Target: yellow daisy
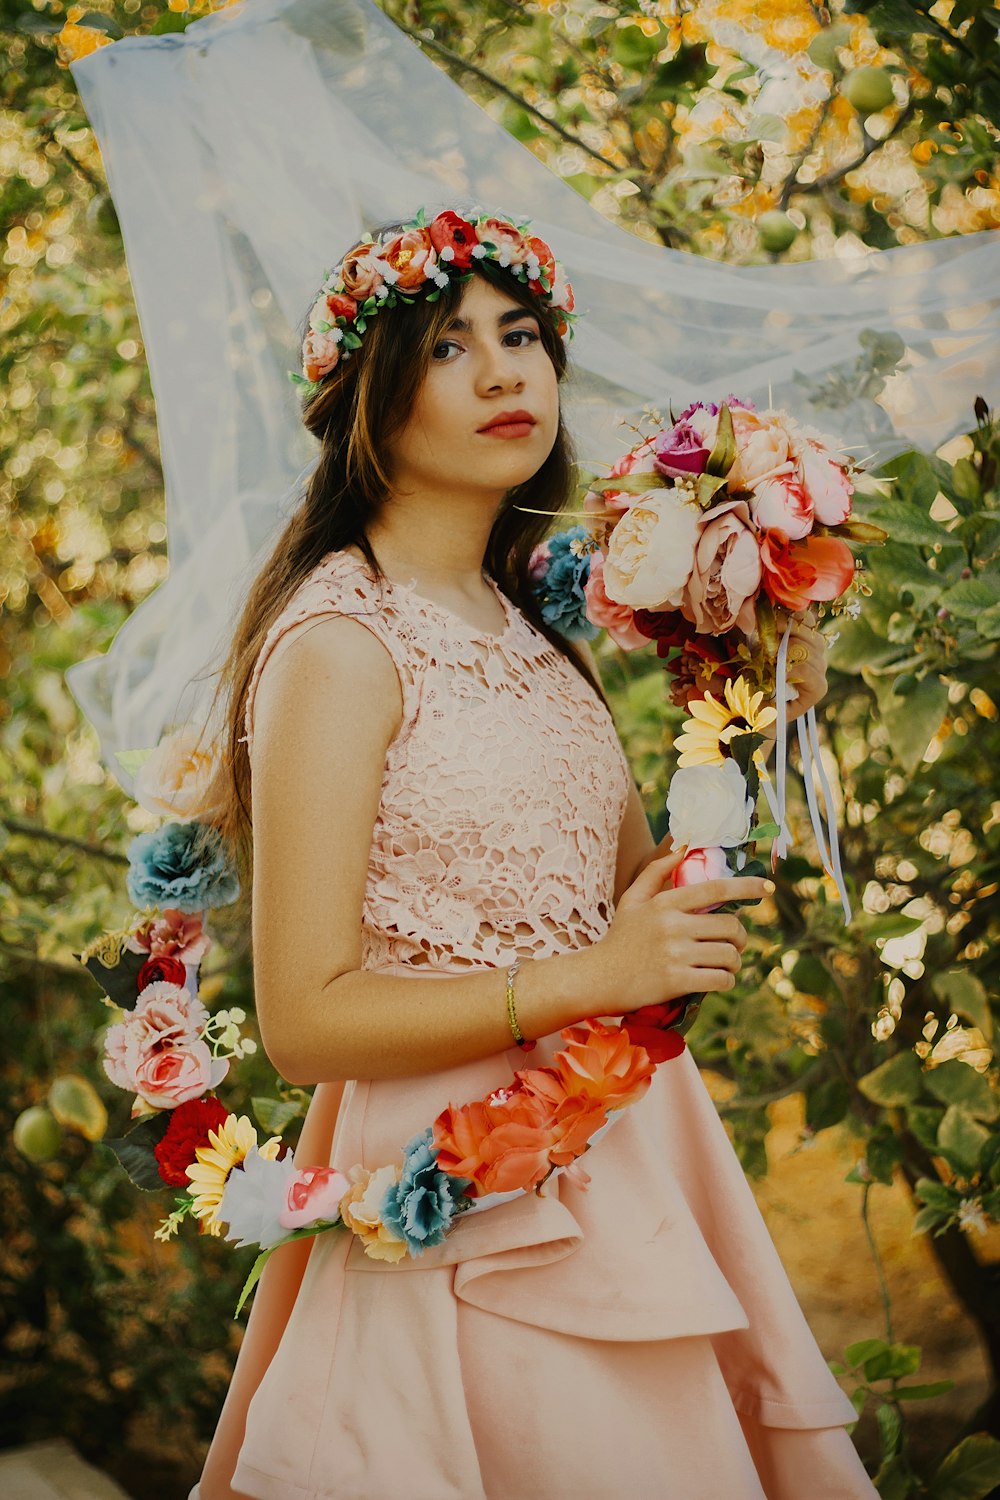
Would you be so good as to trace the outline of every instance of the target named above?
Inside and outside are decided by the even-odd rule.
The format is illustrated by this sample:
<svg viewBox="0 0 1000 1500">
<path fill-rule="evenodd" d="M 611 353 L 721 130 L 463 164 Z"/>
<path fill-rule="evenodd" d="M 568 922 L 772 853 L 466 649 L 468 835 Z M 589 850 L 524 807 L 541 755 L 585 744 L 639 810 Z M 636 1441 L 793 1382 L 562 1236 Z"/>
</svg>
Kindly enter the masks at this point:
<svg viewBox="0 0 1000 1500">
<path fill-rule="evenodd" d="M 223 1222 L 216 1215 L 228 1177 L 233 1168 L 240 1165 L 253 1147 L 257 1147 L 257 1132 L 248 1117 L 230 1114 L 218 1130 L 209 1130 L 209 1146 L 196 1147 L 196 1161 L 186 1168 L 194 1204 L 192 1212 L 201 1221 L 200 1230 L 217 1236 L 222 1233 Z M 280 1137 L 273 1137 L 257 1148 L 259 1155 L 269 1160 L 276 1160 L 281 1144 Z"/>
<path fill-rule="evenodd" d="M 710 692 L 701 699 L 694 699 L 689 706 L 690 716 L 674 744 L 680 752 L 678 767 L 723 764 L 727 757 L 723 750 L 733 738 L 751 731 L 765 733 L 777 716 L 774 706 L 763 706 L 764 692 L 752 693 L 745 678 L 739 676 L 735 681 L 727 680 L 724 687 L 724 701 L 717 700 Z"/>
</svg>

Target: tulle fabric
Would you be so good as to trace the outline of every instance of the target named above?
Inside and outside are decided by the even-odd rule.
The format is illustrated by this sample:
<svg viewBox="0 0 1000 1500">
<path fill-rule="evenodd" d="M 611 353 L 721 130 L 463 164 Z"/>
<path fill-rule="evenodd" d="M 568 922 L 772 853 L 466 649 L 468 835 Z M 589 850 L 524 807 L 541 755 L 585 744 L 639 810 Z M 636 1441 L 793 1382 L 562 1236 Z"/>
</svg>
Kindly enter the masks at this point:
<svg viewBox="0 0 1000 1500">
<path fill-rule="evenodd" d="M 368 0 L 244 0 L 173 34 L 127 38 L 76 61 L 71 68 L 99 143 L 123 234 L 155 396 L 167 501 L 170 576 L 126 622 L 106 656 L 76 665 L 67 676 L 72 691 L 100 735 L 105 758 L 128 791 L 132 785 L 113 752 L 153 746 L 166 725 L 203 714 L 213 682 L 192 680 L 219 662 L 245 591 L 300 490 L 316 454 L 285 372 L 298 366 L 298 332 L 324 273 L 363 229 L 427 208 L 476 204 L 530 217 L 567 267 L 581 309 L 564 409 L 584 460 L 608 464 L 630 443 L 618 425 L 650 402 L 662 410 L 736 391 L 765 405 L 770 398 L 868 455 L 939 442 L 970 423 L 973 397 L 994 394 L 1000 369 L 1000 233 L 982 233 L 848 259 L 735 268 L 642 241 L 607 222 L 473 102 Z M 854 367 L 868 329 L 901 336 L 907 357 L 877 400 L 863 394 Z"/>
</svg>

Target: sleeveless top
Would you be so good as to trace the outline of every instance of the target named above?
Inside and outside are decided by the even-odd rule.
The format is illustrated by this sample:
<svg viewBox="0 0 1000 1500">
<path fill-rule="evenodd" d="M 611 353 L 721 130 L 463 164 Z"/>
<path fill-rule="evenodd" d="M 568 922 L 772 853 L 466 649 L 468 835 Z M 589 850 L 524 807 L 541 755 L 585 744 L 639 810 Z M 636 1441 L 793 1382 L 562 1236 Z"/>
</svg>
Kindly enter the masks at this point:
<svg viewBox="0 0 1000 1500">
<path fill-rule="evenodd" d="M 457 973 L 575 949 L 602 936 L 611 921 L 618 839 L 631 775 L 608 708 L 571 662 L 546 639 L 484 573 L 505 610 L 506 627 L 492 636 L 402 583 L 376 582 L 367 562 L 346 551 L 334 551 L 309 572 L 268 632 L 249 683 L 245 718 L 248 747 L 252 756 L 254 698 L 262 670 L 279 639 L 296 624 L 322 616 L 348 614 L 372 632 L 392 656 L 402 690 L 403 720 L 386 754 L 378 815 L 373 831 L 362 919 L 363 968 Z"/>
</svg>

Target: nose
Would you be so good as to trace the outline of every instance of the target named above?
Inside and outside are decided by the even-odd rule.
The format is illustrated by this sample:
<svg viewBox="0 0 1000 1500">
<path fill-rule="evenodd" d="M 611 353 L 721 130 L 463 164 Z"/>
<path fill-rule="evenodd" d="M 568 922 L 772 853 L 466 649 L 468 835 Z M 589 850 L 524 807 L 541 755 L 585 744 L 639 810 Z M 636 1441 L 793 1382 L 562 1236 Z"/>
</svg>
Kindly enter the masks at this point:
<svg viewBox="0 0 1000 1500">
<path fill-rule="evenodd" d="M 523 369 L 517 361 L 518 350 L 507 347 L 499 343 L 492 343 L 484 351 L 477 367 L 477 386 L 479 394 L 489 396 L 505 391 L 520 391 L 524 385 Z"/>
</svg>

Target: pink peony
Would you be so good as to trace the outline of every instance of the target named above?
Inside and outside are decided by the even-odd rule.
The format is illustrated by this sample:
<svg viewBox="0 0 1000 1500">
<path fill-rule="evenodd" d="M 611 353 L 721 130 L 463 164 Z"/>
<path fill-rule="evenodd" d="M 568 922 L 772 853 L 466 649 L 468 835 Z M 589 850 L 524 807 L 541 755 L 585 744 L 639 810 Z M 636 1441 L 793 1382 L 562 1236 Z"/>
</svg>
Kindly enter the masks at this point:
<svg viewBox="0 0 1000 1500">
<path fill-rule="evenodd" d="M 831 526 L 846 520 L 851 514 L 853 486 L 844 468 L 833 460 L 828 450 L 820 445 L 807 440 L 798 455 L 798 465 L 804 487 L 812 503 L 815 518 L 820 524 Z"/>
<path fill-rule="evenodd" d="M 718 636 L 734 627 L 749 635 L 755 624 L 755 602 L 762 578 L 759 545 L 751 524 L 749 511 L 745 501 L 728 501 L 710 511 L 702 513 L 699 522 L 700 532 L 695 548 L 693 568 L 682 595 L 680 610 L 700 634 Z"/>
<path fill-rule="evenodd" d="M 538 582 L 544 577 L 547 570 L 550 557 L 550 549 L 548 541 L 543 541 L 532 550 L 529 561 L 529 576 L 532 581 Z"/>
<path fill-rule="evenodd" d="M 317 382 L 334 369 L 339 362 L 341 357 L 340 340 L 335 338 L 333 332 L 321 332 L 311 328 L 304 342 L 303 351 L 304 375 L 309 381 Z"/>
<path fill-rule="evenodd" d="M 650 639 L 634 625 L 634 610 L 630 607 L 609 599 L 604 587 L 604 557 L 598 552 L 592 553 L 588 581 L 584 588 L 587 614 L 592 623 L 607 630 L 615 642 L 626 651 L 647 645 Z"/>
<path fill-rule="evenodd" d="M 109 1078 L 117 1086 L 134 1092 L 156 1108 L 172 1108 L 217 1086 L 228 1071 L 228 1061 L 213 1058 L 207 1045 L 200 1039 L 209 1014 L 200 1000 L 191 996 L 186 989 L 161 980 L 147 986 L 123 1021 L 109 1027 L 106 1033 L 104 1067 Z"/>
<path fill-rule="evenodd" d="M 341 1198 L 351 1185 L 346 1176 L 333 1167 L 315 1167 L 296 1170 L 288 1185 L 286 1205 L 279 1211 L 278 1222 L 285 1229 L 301 1228 L 321 1220 L 334 1220 L 338 1217 Z"/>
<path fill-rule="evenodd" d="M 161 917 L 153 919 L 133 933 L 127 944 L 129 950 L 135 952 L 148 952 L 151 958 L 173 957 L 190 966 L 198 965 L 210 945 L 210 940 L 203 928 L 201 915 L 185 913 L 173 908 L 165 908 Z"/>
<path fill-rule="evenodd" d="M 790 539 L 799 540 L 811 532 L 813 524 L 813 506 L 810 496 L 797 476 L 791 473 L 783 473 L 758 483 L 751 492 L 750 505 L 754 520 L 760 530 L 779 529 Z"/>
</svg>

